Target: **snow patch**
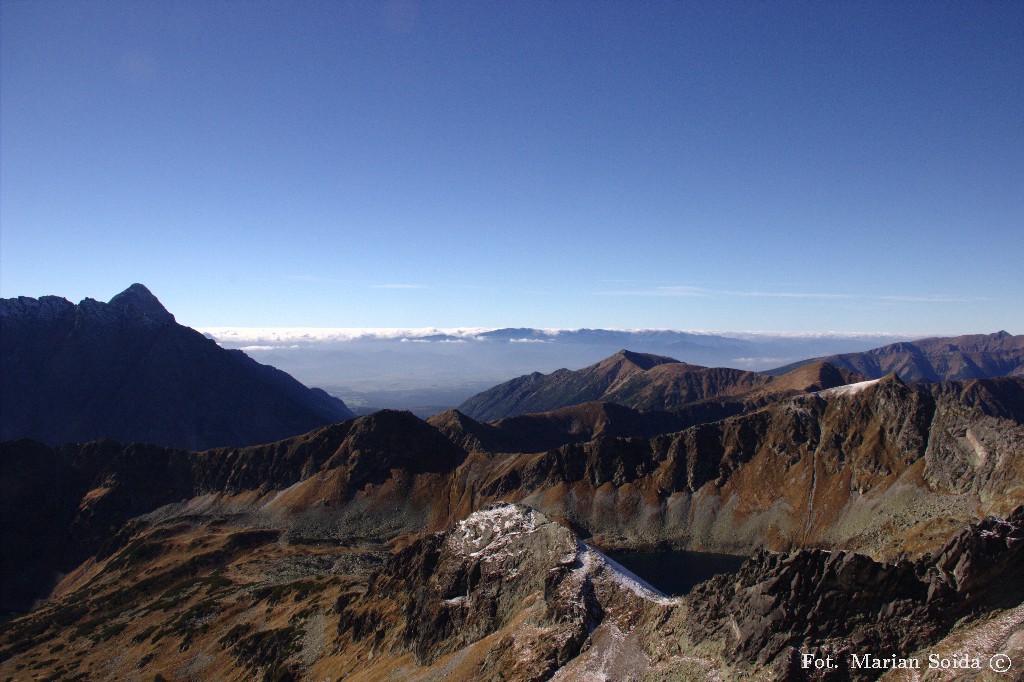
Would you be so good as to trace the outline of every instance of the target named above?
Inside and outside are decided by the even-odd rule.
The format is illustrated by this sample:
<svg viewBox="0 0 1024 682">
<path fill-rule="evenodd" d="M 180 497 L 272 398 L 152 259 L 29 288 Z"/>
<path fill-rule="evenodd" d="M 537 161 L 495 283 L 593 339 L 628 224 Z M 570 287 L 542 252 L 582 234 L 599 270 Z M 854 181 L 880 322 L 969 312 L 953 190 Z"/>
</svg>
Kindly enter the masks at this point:
<svg viewBox="0 0 1024 682">
<path fill-rule="evenodd" d="M 481 558 L 488 563 L 505 559 L 518 557 L 526 551 L 525 546 L 513 551 L 510 547 L 518 537 L 535 532 L 538 527 L 537 511 L 509 503 L 492 506 L 476 512 L 457 524 L 456 528 L 449 536 L 447 541 L 452 549 L 457 552 L 473 558 Z"/>
<path fill-rule="evenodd" d="M 821 396 L 840 395 L 846 396 L 855 394 L 863 391 L 867 388 L 879 382 L 881 379 L 875 379 L 832 388 L 816 392 L 815 395 Z"/>
</svg>

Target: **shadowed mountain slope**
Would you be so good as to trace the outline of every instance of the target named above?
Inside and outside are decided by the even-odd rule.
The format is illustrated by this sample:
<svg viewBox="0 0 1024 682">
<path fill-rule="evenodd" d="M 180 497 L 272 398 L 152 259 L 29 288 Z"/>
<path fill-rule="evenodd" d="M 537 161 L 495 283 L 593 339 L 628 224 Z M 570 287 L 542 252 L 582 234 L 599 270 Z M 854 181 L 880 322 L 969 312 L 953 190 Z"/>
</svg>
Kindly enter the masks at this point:
<svg viewBox="0 0 1024 682">
<path fill-rule="evenodd" d="M 60 573 L 68 571 L 92 553 L 104 556 L 124 544 L 119 530 L 134 519 L 165 505 L 186 504 L 204 496 L 209 500 L 237 498 L 236 508 L 282 516 L 301 526 L 300 519 L 325 533 L 343 526 L 348 533 L 389 534 L 426 527 L 435 514 L 449 516 L 445 500 L 438 500 L 436 488 L 464 461 L 466 454 L 428 424 L 406 412 L 383 411 L 326 427 L 296 437 L 264 445 L 191 452 L 145 444 L 122 444 L 109 440 L 49 447 L 29 440 L 0 442 L 0 517 L 11 521 L 0 525 L 0 610 L 23 609 Z M 373 510 L 353 499 L 368 494 L 388 506 Z M 352 503 L 347 512 L 338 512 L 338 503 Z M 389 503 L 401 499 L 402 510 Z M 332 501 L 335 507 L 324 508 L 323 501 Z"/>
<path fill-rule="evenodd" d="M 573 443 L 587 442 L 600 437 L 648 437 L 682 430 L 695 424 L 731 416 L 742 411 L 738 405 L 711 403 L 701 405 L 699 409 L 690 409 L 675 411 L 642 411 L 609 402 L 589 402 L 541 413 L 534 413 L 502 419 L 492 423 L 479 422 L 452 408 L 426 420 L 455 442 L 469 450 L 516 453 L 536 453 Z"/>
<path fill-rule="evenodd" d="M 851 353 L 829 356 L 820 359 L 840 368 L 859 373 L 869 378 L 878 378 L 893 372 L 906 381 L 929 381 L 962 380 L 1003 376 L 1024 376 L 1024 335 L 1013 336 L 1004 331 L 992 334 L 982 334 L 953 337 L 937 337 L 893 344 L 860 353 Z M 783 374 L 812 361 L 803 361 L 772 370 L 770 374 Z"/>
<path fill-rule="evenodd" d="M 0 401 L 0 439 L 31 438 L 47 443 L 82 442 L 102 437 L 128 442 L 148 442 L 197 450 L 226 445 L 248 445 L 281 439 L 354 416 L 344 403 L 321 390 L 307 388 L 282 371 L 256 362 L 240 351 L 224 349 L 197 332 L 178 323 L 145 286 L 136 283 L 106 303 L 87 298 L 77 306 L 60 297 L 0 299 L 0 376 L 4 385 Z"/>
</svg>

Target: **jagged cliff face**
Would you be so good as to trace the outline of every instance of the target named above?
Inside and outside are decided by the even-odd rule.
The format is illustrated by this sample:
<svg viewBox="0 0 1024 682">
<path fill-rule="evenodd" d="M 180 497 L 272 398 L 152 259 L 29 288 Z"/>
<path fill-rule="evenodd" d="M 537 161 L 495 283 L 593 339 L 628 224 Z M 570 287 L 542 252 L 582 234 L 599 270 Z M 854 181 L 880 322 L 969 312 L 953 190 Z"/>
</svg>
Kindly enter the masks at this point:
<svg viewBox="0 0 1024 682">
<path fill-rule="evenodd" d="M 970 655 L 988 658 L 1000 649 L 1007 650 L 1023 663 L 1021 643 L 1009 642 L 1016 632 L 1024 633 L 1024 583 L 1014 578 L 1024 572 L 1024 507 L 1018 507 L 1007 520 L 989 518 L 952 536 L 939 550 L 914 562 L 882 563 L 857 553 L 808 550 L 781 555 L 761 552 L 746 563 L 736 576 L 718 576 L 696 588 L 687 598 L 687 616 L 677 618 L 691 640 L 722 642 L 721 654 L 733 663 L 757 664 L 771 671 L 776 679 L 876 679 L 883 671 L 852 666 L 851 655 L 906 656 L 925 650 L 946 648 L 934 645 L 947 637 L 957 622 L 1009 607 L 1009 617 L 999 624 L 977 620 L 977 628 L 989 632 L 988 653 L 977 643 L 969 649 Z M 801 664 L 800 654 L 809 652 L 820 658 L 831 657 L 837 663 L 833 670 L 808 669 Z M 918 654 L 925 667 L 928 653 Z"/>
<path fill-rule="evenodd" d="M 476 513 L 442 533 L 428 537 L 392 556 L 371 580 L 366 592 L 343 595 L 339 602 L 339 636 L 354 647 L 372 646 L 380 653 L 371 667 L 343 671 L 343 676 L 373 678 L 375 672 L 386 673 L 392 664 L 388 659 L 411 652 L 423 676 L 435 678 L 545 680 L 572 663 L 595 636 L 623 637 L 652 610 L 660 610 L 672 602 L 621 571 L 600 553 L 582 543 L 569 530 L 530 508 L 500 503 Z"/>
<path fill-rule="evenodd" d="M 483 497 L 516 497 L 593 531 L 605 545 L 666 543 L 743 553 L 758 545 L 779 549 L 803 546 L 846 547 L 880 554 L 923 551 L 948 530 L 944 520 L 972 518 L 975 514 L 1004 513 L 1021 501 L 1021 423 L 987 415 L 968 399 L 977 386 L 947 386 L 936 395 L 890 380 L 787 400 L 747 414 L 650 439 L 601 439 L 519 459 L 518 466 L 505 468 L 479 489 Z"/>
<path fill-rule="evenodd" d="M 86 298 L 77 306 L 60 297 L 0 299 L 0 330 L 3 340 L 0 368 L 4 391 L 0 392 L 0 439 L 31 438 L 48 443 L 82 442 L 103 437 L 129 442 L 150 442 L 196 450 L 219 446 L 264 443 L 304 433 L 314 428 L 355 416 L 342 402 L 317 389 L 309 389 L 281 371 L 255 362 L 240 351 L 227 351 L 192 329 L 177 324 L 174 318 L 145 287 L 137 283 L 105 303 Z"/>
</svg>

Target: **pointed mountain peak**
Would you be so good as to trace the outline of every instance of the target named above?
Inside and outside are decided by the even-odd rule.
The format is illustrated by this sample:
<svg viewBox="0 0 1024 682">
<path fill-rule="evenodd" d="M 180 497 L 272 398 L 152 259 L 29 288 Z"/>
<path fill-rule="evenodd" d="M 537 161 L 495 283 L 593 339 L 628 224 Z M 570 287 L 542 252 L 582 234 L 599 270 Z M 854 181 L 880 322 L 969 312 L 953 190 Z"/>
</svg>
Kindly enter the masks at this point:
<svg viewBox="0 0 1024 682">
<path fill-rule="evenodd" d="M 128 316 L 135 316 L 147 318 L 158 323 L 175 323 L 175 318 L 145 286 L 139 283 L 134 283 L 124 291 L 116 295 L 109 301 L 109 305 L 119 312 Z"/>
<path fill-rule="evenodd" d="M 479 426 L 480 422 L 471 418 L 462 412 L 455 408 L 450 408 L 441 412 L 435 414 L 425 420 L 429 424 L 436 428 L 440 428 L 447 425 L 457 425 L 462 427 L 473 426 Z"/>
<path fill-rule="evenodd" d="M 126 289 L 113 297 L 108 303 L 114 305 L 121 301 L 125 302 L 132 301 L 152 300 L 159 304 L 159 302 L 149 289 L 144 285 L 140 283 L 134 283 Z"/>
</svg>

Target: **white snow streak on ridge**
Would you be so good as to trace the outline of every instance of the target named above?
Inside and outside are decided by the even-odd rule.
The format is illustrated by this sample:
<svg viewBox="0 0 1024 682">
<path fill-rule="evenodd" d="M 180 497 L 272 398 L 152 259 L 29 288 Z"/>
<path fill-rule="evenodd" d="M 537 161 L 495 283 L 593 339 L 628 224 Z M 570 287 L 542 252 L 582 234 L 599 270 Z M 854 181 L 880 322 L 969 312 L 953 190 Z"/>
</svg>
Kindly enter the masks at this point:
<svg viewBox="0 0 1024 682">
<path fill-rule="evenodd" d="M 490 563 L 501 560 L 516 559 L 528 550 L 524 546 L 512 549 L 518 537 L 538 531 L 537 511 L 509 503 L 476 512 L 457 524 L 457 528 L 449 536 L 446 541 L 454 551 Z M 609 579 L 615 584 L 632 592 L 640 598 L 664 605 L 678 603 L 677 599 L 670 598 L 630 571 L 596 549 L 579 540 L 576 553 L 581 565 L 576 569 L 586 576 Z M 515 578 L 519 571 L 513 571 L 509 578 Z"/>
<path fill-rule="evenodd" d="M 878 383 L 879 379 L 875 379 L 832 388 L 816 392 L 816 395 L 822 396 L 835 395 L 852 395 L 860 392 L 872 385 Z"/>
<path fill-rule="evenodd" d="M 670 598 L 624 567 L 594 548 L 581 542 L 581 551 L 584 552 L 583 565 L 585 571 L 591 572 L 602 564 L 608 569 L 608 573 L 616 584 L 629 590 L 643 599 L 664 605 L 678 603 L 677 599 Z"/>
</svg>

